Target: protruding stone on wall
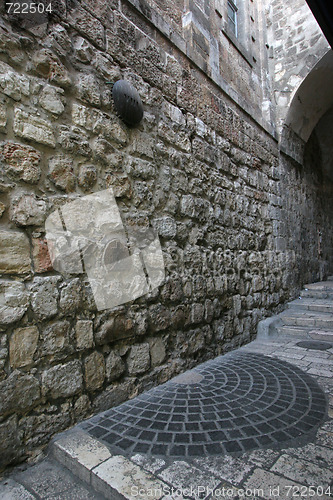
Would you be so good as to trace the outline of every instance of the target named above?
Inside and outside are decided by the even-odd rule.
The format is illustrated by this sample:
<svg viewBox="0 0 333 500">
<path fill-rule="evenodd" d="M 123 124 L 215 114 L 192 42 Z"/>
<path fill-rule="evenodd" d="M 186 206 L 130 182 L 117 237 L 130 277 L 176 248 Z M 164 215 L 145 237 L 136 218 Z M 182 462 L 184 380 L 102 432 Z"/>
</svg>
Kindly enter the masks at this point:
<svg viewBox="0 0 333 500">
<path fill-rule="evenodd" d="M 117 341 L 117 340 L 129 338 L 134 336 L 135 334 L 133 322 L 130 318 L 126 318 L 126 317 L 122 315 L 118 315 L 109 319 L 105 321 L 95 334 L 95 340 L 97 345 L 101 345 Z"/>
<path fill-rule="evenodd" d="M 46 110 L 57 116 L 61 115 L 65 109 L 63 96 L 65 91 L 49 85 L 45 85 L 41 92 L 39 99 L 40 105 Z"/>
<path fill-rule="evenodd" d="M 96 183 L 97 179 L 97 171 L 94 165 L 88 164 L 84 164 L 80 166 L 78 178 L 78 184 L 84 191 L 88 191 L 91 190 Z"/>
<path fill-rule="evenodd" d="M 50 82 L 57 84 L 65 88 L 69 87 L 71 84 L 71 79 L 68 72 L 57 56 L 51 51 L 47 49 L 41 49 L 33 54 L 32 61 L 32 66 L 36 73 Z"/>
<path fill-rule="evenodd" d="M 7 118 L 7 111 L 6 107 L 4 103 L 0 102 L 0 131 L 2 132 L 6 132 Z"/>
<path fill-rule="evenodd" d="M 52 360 L 55 359 L 64 359 L 75 350 L 74 349 L 70 336 L 70 323 L 67 321 L 54 321 L 46 327 L 41 327 L 41 350 L 40 354 L 42 357 L 47 356 L 52 356 Z"/>
<path fill-rule="evenodd" d="M 0 441 L 2 444 L 2 451 L 0 457 L 0 467 L 2 468 L 13 462 L 17 462 L 18 460 L 26 457 L 26 453 L 22 447 L 22 443 L 23 431 L 20 431 L 18 427 L 18 419 L 17 415 L 13 415 L 0 423 Z"/>
</svg>

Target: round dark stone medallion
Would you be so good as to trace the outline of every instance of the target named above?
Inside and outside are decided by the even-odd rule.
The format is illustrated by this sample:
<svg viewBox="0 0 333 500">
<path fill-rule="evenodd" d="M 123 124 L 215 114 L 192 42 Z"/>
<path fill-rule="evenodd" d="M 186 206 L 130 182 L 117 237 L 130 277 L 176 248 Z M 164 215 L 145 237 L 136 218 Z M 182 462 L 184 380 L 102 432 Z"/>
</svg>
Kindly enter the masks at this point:
<svg viewBox="0 0 333 500">
<path fill-rule="evenodd" d="M 121 405 L 91 419 L 82 425 L 87 432 L 102 440 L 116 451 L 128 454 L 141 453 L 151 455 L 189 458 L 242 452 L 265 447 L 274 448 L 292 445 L 313 434 L 326 417 L 327 401 L 324 393 L 315 380 L 298 368 L 284 361 L 253 353 L 235 352 L 217 358 L 202 364 L 194 369 Z"/>
</svg>

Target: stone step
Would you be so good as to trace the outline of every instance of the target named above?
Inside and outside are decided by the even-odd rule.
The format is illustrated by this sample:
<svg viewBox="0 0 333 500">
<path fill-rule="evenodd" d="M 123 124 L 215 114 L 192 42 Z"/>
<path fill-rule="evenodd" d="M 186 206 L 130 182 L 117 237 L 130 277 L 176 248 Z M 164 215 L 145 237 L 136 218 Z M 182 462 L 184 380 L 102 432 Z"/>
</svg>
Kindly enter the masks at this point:
<svg viewBox="0 0 333 500">
<path fill-rule="evenodd" d="M 333 282 L 331 281 L 321 281 L 323 282 L 318 282 L 309 284 L 305 284 L 303 288 L 305 289 L 312 290 L 327 290 L 333 292 Z"/>
<path fill-rule="evenodd" d="M 305 310 L 321 312 L 333 313 L 333 299 L 332 301 L 325 299 L 321 299 L 301 298 L 288 303 L 288 309 Z"/>
<path fill-rule="evenodd" d="M 326 299 L 331 299 L 333 302 L 333 281 L 325 281 L 323 282 L 313 283 L 304 285 L 304 289 L 301 292 L 301 297 L 305 298 Z"/>
<path fill-rule="evenodd" d="M 277 328 L 277 331 L 278 335 L 298 336 L 305 339 L 305 335 L 307 335 L 310 329 L 305 327 L 293 326 L 282 326 Z"/>
<path fill-rule="evenodd" d="M 17 469 L 10 477 L 0 482 L 0 498 L 3 500 L 37 500 L 41 499 L 82 500 L 103 500 L 103 496 L 96 492 L 89 486 L 80 480 L 57 461 L 46 457 L 45 460 L 23 470 L 19 470 L 20 466 Z"/>
<path fill-rule="evenodd" d="M 300 296 L 303 298 L 326 299 L 331 300 L 333 301 L 333 291 L 327 290 L 306 289 L 305 289 L 301 291 Z"/>
<path fill-rule="evenodd" d="M 309 311 L 299 311 L 295 309 L 288 309 L 280 315 L 281 320 L 285 326 L 295 326 L 312 327 L 328 329 L 333 328 L 333 314 L 323 312 Z"/>
<path fill-rule="evenodd" d="M 103 495 L 106 499 L 115 500 L 129 500 L 134 498 L 132 489 L 133 485 L 146 491 L 151 487 L 153 491 L 162 492 L 167 490 L 168 485 L 140 467 L 130 460 L 120 455 L 112 455 L 109 449 L 102 443 L 98 441 L 80 429 L 75 428 L 58 436 L 50 443 L 49 448 L 51 456 L 97 493 Z M 163 496 L 163 492 L 162 494 L 153 497 L 160 500 Z"/>
</svg>

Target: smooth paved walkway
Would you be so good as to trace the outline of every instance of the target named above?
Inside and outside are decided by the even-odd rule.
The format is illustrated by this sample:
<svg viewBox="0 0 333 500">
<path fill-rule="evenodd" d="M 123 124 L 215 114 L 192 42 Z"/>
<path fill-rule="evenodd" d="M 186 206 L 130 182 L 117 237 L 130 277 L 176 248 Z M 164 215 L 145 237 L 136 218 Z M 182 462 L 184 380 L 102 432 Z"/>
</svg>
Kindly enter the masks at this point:
<svg viewBox="0 0 333 500">
<path fill-rule="evenodd" d="M 292 302 L 284 313 L 262 323 L 256 340 L 234 352 L 208 362 L 116 408 L 95 417 L 56 438 L 51 445 L 48 459 L 35 466 L 14 474 L 0 484 L 0 498 L 5 500 L 43 498 L 65 500 L 105 498 L 112 499 L 241 499 L 333 498 L 333 279 L 326 282 L 307 285 L 300 298 Z"/>
</svg>

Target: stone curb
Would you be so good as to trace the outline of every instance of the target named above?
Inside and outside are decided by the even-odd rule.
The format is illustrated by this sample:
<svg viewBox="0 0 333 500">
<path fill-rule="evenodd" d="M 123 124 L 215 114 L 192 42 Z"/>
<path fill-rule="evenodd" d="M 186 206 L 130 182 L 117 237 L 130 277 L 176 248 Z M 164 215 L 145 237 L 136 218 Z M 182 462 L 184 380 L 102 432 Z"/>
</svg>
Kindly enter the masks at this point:
<svg viewBox="0 0 333 500">
<path fill-rule="evenodd" d="M 169 485 L 155 478 L 150 474 L 123 456 L 117 455 L 111 455 L 110 451 L 104 445 L 81 430 L 72 430 L 59 436 L 50 443 L 49 448 L 50 455 L 96 491 L 111 500 L 130 500 L 134 498 L 131 492 L 131 489 L 134 483 L 138 488 L 150 488 L 155 491 L 165 491 Z M 162 492 L 160 496 L 155 496 L 156 500 L 163 498 Z"/>
<path fill-rule="evenodd" d="M 265 319 L 259 322 L 257 328 L 257 339 L 261 340 L 278 336 L 279 334 L 279 328 L 284 327 L 283 322 L 280 316 L 281 315 L 275 315 L 275 316 Z"/>
</svg>

